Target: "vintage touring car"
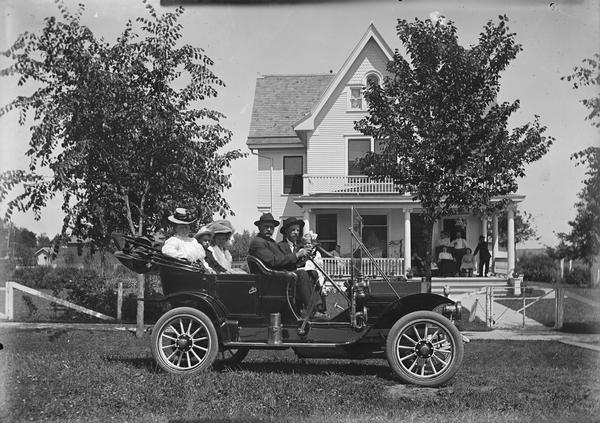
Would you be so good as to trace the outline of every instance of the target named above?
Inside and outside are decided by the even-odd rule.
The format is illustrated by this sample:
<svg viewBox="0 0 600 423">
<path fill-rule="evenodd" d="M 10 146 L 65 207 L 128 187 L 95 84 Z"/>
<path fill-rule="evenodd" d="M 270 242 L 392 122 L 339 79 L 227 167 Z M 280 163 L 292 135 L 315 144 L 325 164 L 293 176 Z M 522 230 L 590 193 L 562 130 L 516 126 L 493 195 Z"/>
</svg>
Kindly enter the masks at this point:
<svg viewBox="0 0 600 423">
<path fill-rule="evenodd" d="M 326 320 L 302 318 L 294 300 L 296 276 L 294 272 L 270 270 L 256 257 L 248 257 L 249 274 L 208 274 L 189 262 L 168 257 L 142 239 L 123 236 L 122 249 L 114 254 L 122 263 L 139 273 L 151 271 L 159 272 L 164 296 L 160 299 L 172 307 L 154 325 L 151 335 L 151 351 L 159 367 L 170 373 L 191 374 L 207 369 L 217 361 L 232 363 L 243 361 L 250 349 L 276 350 L 292 348 L 300 358 L 340 358 L 351 359 L 386 358 L 396 375 L 404 382 L 430 387 L 446 383 L 457 372 L 463 357 L 463 337 L 451 320 L 460 319 L 460 305 L 443 296 L 430 293 L 426 282 L 408 280 L 383 274 L 373 278 L 367 278 L 357 272 L 341 284 L 326 275 L 329 285 L 336 289 L 338 301 L 335 305 L 336 314 Z M 369 255 L 362 244 L 357 228 L 349 228 L 359 250 Z M 360 253 L 355 260 L 365 260 Z"/>
</svg>

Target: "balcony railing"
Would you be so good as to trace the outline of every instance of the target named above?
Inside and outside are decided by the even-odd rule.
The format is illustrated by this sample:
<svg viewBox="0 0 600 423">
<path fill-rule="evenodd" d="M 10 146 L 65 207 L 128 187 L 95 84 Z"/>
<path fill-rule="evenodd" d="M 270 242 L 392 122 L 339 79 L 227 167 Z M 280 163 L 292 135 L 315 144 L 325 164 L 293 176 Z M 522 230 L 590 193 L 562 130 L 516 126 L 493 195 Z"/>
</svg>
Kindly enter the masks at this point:
<svg viewBox="0 0 600 423">
<path fill-rule="evenodd" d="M 341 277 L 349 277 L 351 274 L 352 258 L 323 258 L 323 268 L 332 278 Z M 403 258 L 375 258 L 374 261 L 386 275 L 394 275 L 398 276 L 404 274 Z M 361 273 L 365 276 L 380 276 L 374 263 L 367 259 L 363 259 L 360 261 Z"/>
<path fill-rule="evenodd" d="M 396 193 L 394 182 L 390 179 L 386 179 L 382 181 L 377 181 L 365 176 L 331 176 L 309 175 L 304 175 L 304 195 L 308 195 L 322 193 L 340 193 L 381 194 Z"/>
</svg>

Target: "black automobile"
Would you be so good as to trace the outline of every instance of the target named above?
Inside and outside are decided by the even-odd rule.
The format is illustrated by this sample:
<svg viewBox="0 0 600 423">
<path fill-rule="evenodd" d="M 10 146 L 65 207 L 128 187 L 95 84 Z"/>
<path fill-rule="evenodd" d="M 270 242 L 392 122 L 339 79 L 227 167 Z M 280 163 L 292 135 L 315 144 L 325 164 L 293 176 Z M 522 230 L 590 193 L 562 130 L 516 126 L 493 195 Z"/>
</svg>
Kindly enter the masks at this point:
<svg viewBox="0 0 600 423">
<path fill-rule="evenodd" d="M 248 257 L 249 274 L 208 274 L 194 264 L 162 255 L 159 250 L 138 238 L 125 237 L 123 249 L 115 254 L 123 264 L 139 273 L 154 271 L 160 273 L 163 295 L 161 299 L 171 307 L 154 325 L 151 336 L 151 351 L 158 365 L 168 373 L 193 374 L 211 367 L 216 360 L 228 363 L 241 362 L 251 349 L 274 350 L 292 349 L 300 358 L 336 358 L 351 359 L 386 358 L 397 376 L 404 382 L 430 387 L 446 383 L 457 372 L 463 357 L 463 337 L 451 320 L 460 319 L 460 305 L 443 296 L 431 294 L 428 283 L 384 275 L 368 278 L 355 271 L 350 278 L 342 282 L 326 277 L 338 300 L 332 317 L 326 320 L 302 318 L 294 299 L 296 273 L 270 270 L 256 257 Z M 359 234 L 350 228 L 354 240 L 363 248 Z M 352 260 L 373 260 L 359 255 Z"/>
</svg>

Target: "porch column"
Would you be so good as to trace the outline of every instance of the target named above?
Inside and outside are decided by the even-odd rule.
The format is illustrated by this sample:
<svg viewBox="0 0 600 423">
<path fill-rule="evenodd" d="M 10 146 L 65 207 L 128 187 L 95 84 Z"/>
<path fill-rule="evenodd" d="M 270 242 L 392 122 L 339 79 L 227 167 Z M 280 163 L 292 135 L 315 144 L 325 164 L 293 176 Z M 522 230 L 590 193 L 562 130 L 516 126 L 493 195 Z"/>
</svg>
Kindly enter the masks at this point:
<svg viewBox="0 0 600 423">
<path fill-rule="evenodd" d="M 410 209 L 403 209 L 404 213 L 404 273 L 409 268 L 411 268 L 411 258 L 412 254 L 411 251 L 411 227 L 410 216 L 411 214 Z"/>
<path fill-rule="evenodd" d="M 515 205 L 509 205 L 507 212 L 507 249 L 508 273 L 514 272 L 515 266 L 515 262 L 514 225 L 514 221 Z"/>
<path fill-rule="evenodd" d="M 496 260 L 498 256 L 499 247 L 498 224 L 498 217 L 496 213 L 494 213 L 492 219 L 492 263 L 491 270 L 494 274 L 496 271 L 495 266 Z"/>
<path fill-rule="evenodd" d="M 310 209 L 304 209 L 303 212 L 304 229 L 303 232 L 304 234 L 308 232 L 310 229 Z"/>
<path fill-rule="evenodd" d="M 487 243 L 487 240 L 488 238 L 487 233 L 488 217 L 484 215 L 481 219 L 481 230 L 480 235 L 484 236 L 485 239 Z"/>
</svg>

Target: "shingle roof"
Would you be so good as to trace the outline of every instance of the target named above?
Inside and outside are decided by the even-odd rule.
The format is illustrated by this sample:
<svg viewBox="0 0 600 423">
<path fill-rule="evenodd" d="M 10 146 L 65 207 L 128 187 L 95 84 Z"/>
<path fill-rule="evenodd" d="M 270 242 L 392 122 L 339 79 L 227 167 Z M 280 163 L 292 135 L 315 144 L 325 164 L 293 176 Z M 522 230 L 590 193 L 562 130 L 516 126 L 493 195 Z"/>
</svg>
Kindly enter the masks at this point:
<svg viewBox="0 0 600 423">
<path fill-rule="evenodd" d="M 320 97 L 334 78 L 336 74 L 315 74 L 311 75 L 268 75 L 260 77 L 257 80 L 249 134 L 249 138 L 276 137 L 297 137 L 292 125 L 298 121 L 316 105 Z"/>
</svg>

